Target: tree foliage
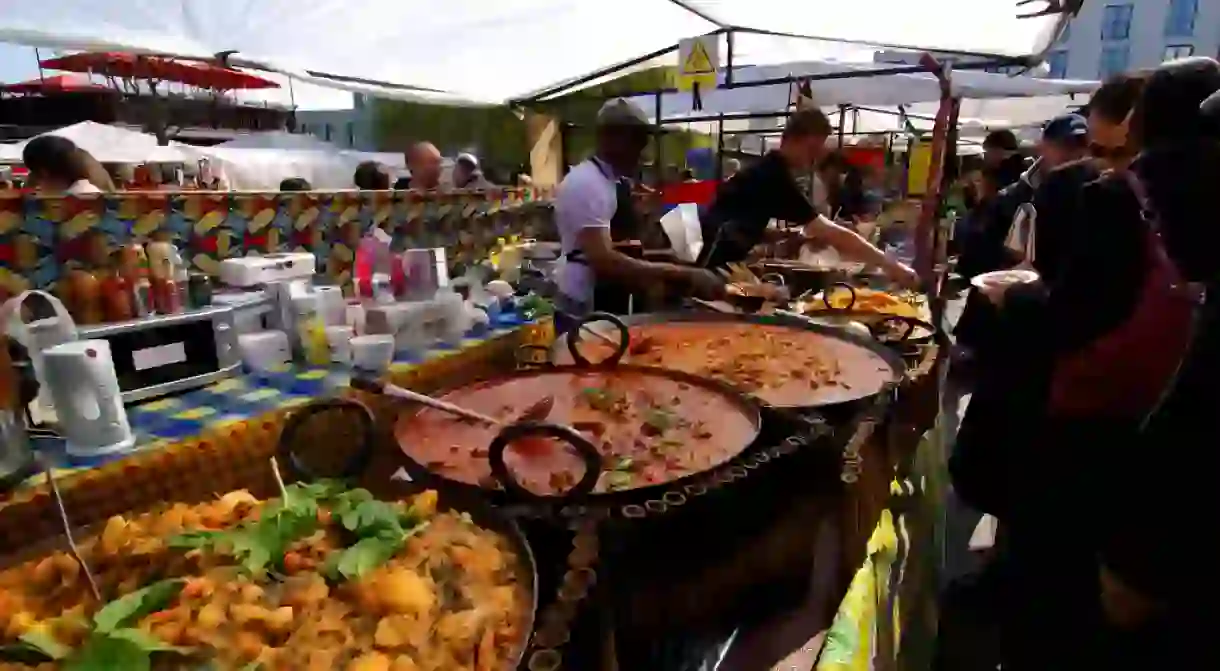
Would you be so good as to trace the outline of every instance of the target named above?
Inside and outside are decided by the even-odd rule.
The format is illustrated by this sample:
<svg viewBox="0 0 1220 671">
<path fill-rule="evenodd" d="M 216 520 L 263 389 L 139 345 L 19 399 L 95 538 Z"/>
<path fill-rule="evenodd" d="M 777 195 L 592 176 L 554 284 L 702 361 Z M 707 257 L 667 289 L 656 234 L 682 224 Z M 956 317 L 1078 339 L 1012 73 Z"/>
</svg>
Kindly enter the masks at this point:
<svg viewBox="0 0 1220 671">
<path fill-rule="evenodd" d="M 515 111 L 506 107 L 470 108 L 377 99 L 375 110 L 375 130 L 378 146 L 388 150 L 406 148 L 412 142 L 426 140 L 434 143 L 449 155 L 466 148 L 477 148 L 485 162 L 507 169 L 520 165 L 528 165 L 529 151 L 525 122 Z M 619 93 L 645 91 L 672 86 L 673 67 L 656 67 L 629 73 L 603 83 L 538 104 L 536 109 L 559 116 L 559 120 L 576 125 L 567 135 L 568 160 L 577 161 L 591 153 L 593 144 L 591 129 L 598 110 L 607 98 Z M 665 133 L 662 142 L 662 162 L 681 166 L 687 149 L 714 146 L 715 139 L 708 135 L 678 130 Z M 652 162 L 656 148 L 650 147 L 645 157 L 645 162 Z"/>
</svg>

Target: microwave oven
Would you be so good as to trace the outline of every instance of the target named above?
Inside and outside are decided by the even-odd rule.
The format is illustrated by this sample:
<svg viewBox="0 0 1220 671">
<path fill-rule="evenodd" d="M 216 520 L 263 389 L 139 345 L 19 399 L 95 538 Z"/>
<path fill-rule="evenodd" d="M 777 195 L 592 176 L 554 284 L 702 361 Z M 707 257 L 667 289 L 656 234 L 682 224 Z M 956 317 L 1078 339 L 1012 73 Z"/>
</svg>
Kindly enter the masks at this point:
<svg viewBox="0 0 1220 671">
<path fill-rule="evenodd" d="M 233 307 L 228 306 L 213 306 L 169 315 L 154 315 L 127 321 L 77 327 L 78 339 L 102 339 L 109 343 L 123 402 L 130 403 L 213 384 L 240 371 L 241 361 L 237 346 Z"/>
</svg>

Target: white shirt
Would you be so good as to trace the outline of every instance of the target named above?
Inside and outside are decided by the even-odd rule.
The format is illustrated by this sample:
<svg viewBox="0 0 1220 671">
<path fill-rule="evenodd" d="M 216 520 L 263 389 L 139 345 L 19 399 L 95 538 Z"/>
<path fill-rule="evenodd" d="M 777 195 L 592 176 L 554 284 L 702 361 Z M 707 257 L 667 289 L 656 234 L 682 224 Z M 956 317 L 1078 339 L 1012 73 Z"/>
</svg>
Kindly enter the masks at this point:
<svg viewBox="0 0 1220 671">
<path fill-rule="evenodd" d="M 588 228 L 610 228 L 610 221 L 617 208 L 616 182 L 603 171 L 603 164 L 587 159 L 573 168 L 562 180 L 557 190 L 554 202 L 556 226 L 560 237 L 562 253 L 565 259 L 568 253 L 578 249 L 578 236 L 581 230 Z M 595 277 L 591 268 L 585 263 L 571 262 L 564 260 L 558 274 L 558 288 L 566 297 L 579 302 L 592 302 Z"/>
<path fill-rule="evenodd" d="M 65 190 L 64 194 L 74 196 L 78 195 L 99 194 L 103 192 L 100 189 L 87 180 L 77 180 Z"/>
</svg>

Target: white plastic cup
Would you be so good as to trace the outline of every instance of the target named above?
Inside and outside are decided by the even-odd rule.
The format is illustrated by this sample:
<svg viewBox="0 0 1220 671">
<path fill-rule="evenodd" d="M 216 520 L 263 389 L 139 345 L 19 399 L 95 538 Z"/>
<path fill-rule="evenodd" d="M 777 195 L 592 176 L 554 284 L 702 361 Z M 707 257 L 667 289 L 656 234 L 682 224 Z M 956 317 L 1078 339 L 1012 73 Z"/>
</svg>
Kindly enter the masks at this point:
<svg viewBox="0 0 1220 671">
<path fill-rule="evenodd" d="M 393 359 L 395 348 L 395 340 L 392 335 L 384 334 L 356 336 L 351 339 L 351 355 L 353 367 L 359 370 L 372 373 L 381 373 L 388 368 Z"/>
<path fill-rule="evenodd" d="M 352 362 L 352 341 L 355 337 L 354 328 L 350 326 L 329 326 L 324 329 L 331 356 L 332 363 L 346 365 Z"/>
</svg>

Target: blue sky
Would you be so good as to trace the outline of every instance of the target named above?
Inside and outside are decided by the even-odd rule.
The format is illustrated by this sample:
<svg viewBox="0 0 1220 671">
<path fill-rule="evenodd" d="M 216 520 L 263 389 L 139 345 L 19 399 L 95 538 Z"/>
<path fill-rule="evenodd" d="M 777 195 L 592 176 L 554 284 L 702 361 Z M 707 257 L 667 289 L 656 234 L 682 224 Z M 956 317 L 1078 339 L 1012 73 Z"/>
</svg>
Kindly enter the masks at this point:
<svg viewBox="0 0 1220 671">
<path fill-rule="evenodd" d="M 19 46 L 0 42 L 0 83 L 12 83 L 27 80 L 38 76 L 38 71 L 34 51 L 31 47 Z"/>
</svg>

